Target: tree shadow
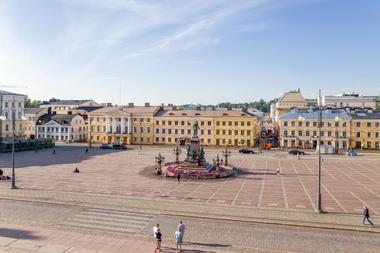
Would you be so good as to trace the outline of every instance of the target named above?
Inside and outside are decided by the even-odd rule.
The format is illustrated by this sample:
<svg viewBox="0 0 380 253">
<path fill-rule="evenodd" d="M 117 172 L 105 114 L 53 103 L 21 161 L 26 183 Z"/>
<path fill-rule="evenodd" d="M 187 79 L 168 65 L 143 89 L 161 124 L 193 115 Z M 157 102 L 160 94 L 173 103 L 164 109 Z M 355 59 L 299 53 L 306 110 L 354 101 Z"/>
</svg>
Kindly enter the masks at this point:
<svg viewBox="0 0 380 253">
<path fill-rule="evenodd" d="M 83 146 L 57 146 L 54 148 L 44 149 L 38 150 L 38 152 L 33 151 L 29 151 L 17 152 L 15 155 L 15 165 L 17 169 L 21 168 L 25 168 L 35 166 L 41 167 L 54 165 L 65 164 L 75 164 L 80 163 L 85 160 L 91 159 L 91 157 L 106 155 L 112 153 L 124 152 L 128 152 L 130 150 L 112 150 L 114 149 L 104 150 L 96 147 L 90 148 Z M 12 168 L 12 153 L 0 153 L 0 168 Z M 86 149 L 89 151 L 86 153 Z"/>
<path fill-rule="evenodd" d="M 33 234 L 33 232 L 24 230 L 11 229 L 7 228 L 0 228 L 0 237 L 4 237 L 16 239 L 23 239 L 36 240 L 41 238 L 42 237 Z"/>
</svg>

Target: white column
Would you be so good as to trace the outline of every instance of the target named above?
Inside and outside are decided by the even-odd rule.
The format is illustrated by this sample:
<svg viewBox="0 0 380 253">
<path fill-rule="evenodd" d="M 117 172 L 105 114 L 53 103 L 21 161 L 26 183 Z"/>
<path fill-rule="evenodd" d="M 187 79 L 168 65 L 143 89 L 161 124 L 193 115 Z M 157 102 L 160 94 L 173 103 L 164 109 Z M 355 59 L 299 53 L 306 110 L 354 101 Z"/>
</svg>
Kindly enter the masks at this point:
<svg viewBox="0 0 380 253">
<path fill-rule="evenodd" d="M 71 127 L 72 126 L 68 125 L 68 134 L 67 132 L 68 136 L 68 142 L 70 142 L 71 138 Z"/>
<path fill-rule="evenodd" d="M 45 124 L 44 129 L 44 137 L 46 140 L 47 136 L 47 127 Z"/>
<path fill-rule="evenodd" d="M 110 130 L 110 121 L 108 115 L 106 118 L 106 132 L 108 133 Z"/>
<path fill-rule="evenodd" d="M 128 129 L 129 133 L 132 133 L 132 118 L 131 114 L 128 118 Z"/>
<path fill-rule="evenodd" d="M 62 141 L 62 126 L 59 126 L 58 133 L 59 131 L 58 137 L 59 141 Z"/>
<path fill-rule="evenodd" d="M 115 133 L 116 133 L 117 128 L 117 124 L 115 116 L 114 118 L 113 116 L 112 127 L 113 125 L 112 129 L 113 127 L 112 132 Z"/>
<path fill-rule="evenodd" d="M 120 129 L 121 127 L 121 132 L 122 134 L 125 130 L 125 122 L 126 118 L 124 117 L 122 117 L 121 120 L 121 124 Z"/>
</svg>

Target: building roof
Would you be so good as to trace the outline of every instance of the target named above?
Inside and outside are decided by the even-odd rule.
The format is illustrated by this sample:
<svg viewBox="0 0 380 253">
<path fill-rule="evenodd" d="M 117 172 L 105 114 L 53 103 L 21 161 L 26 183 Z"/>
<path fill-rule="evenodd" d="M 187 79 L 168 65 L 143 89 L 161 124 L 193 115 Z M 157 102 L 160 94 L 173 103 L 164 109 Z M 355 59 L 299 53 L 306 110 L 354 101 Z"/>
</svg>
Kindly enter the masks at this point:
<svg viewBox="0 0 380 253">
<path fill-rule="evenodd" d="M 37 114 L 42 111 L 47 109 L 41 108 L 24 108 L 24 114 Z"/>
<path fill-rule="evenodd" d="M 130 114 L 124 111 L 123 110 L 124 106 L 113 106 L 109 107 L 103 107 L 101 108 L 90 112 L 90 115 L 102 115 L 107 114 L 105 115 L 112 114 L 117 114 L 124 115 L 126 116 Z"/>
<path fill-rule="evenodd" d="M 21 96 L 25 96 L 26 98 L 26 95 L 15 93 L 6 91 L 0 90 L 0 95 L 3 94 L 1 95 L 6 95 Z"/>
<path fill-rule="evenodd" d="M 255 118 L 256 116 L 244 111 L 240 110 L 162 110 L 157 113 L 156 117 L 210 117 L 208 118 L 217 117 L 251 117 Z"/>
<path fill-rule="evenodd" d="M 123 111 L 133 114 L 146 114 L 155 113 L 161 108 L 158 106 L 134 106 L 132 107 L 125 107 L 124 106 Z"/>
<path fill-rule="evenodd" d="M 357 111 L 350 114 L 351 118 L 355 120 L 359 120 L 364 119 L 362 120 L 376 119 L 380 119 L 380 110 L 366 111 L 362 110 L 364 111 Z"/>
<path fill-rule="evenodd" d="M 58 101 L 49 102 L 46 104 L 43 105 L 78 105 L 78 106 L 84 103 L 92 101 L 93 100 L 87 99 L 83 100 L 56 100 Z"/>
<path fill-rule="evenodd" d="M 127 115 L 134 114 L 153 114 L 157 112 L 161 107 L 157 106 L 135 106 L 131 107 L 125 106 L 114 106 L 110 107 L 105 107 L 95 110 L 90 113 L 92 115 L 97 114 L 95 115 L 104 114 L 123 114 Z"/>
<path fill-rule="evenodd" d="M 77 110 L 83 110 L 87 112 L 90 112 L 103 108 L 103 106 L 80 106 L 75 109 Z"/>
<path fill-rule="evenodd" d="M 313 108 L 310 108 L 305 110 L 295 109 L 290 112 L 280 116 L 280 120 L 297 120 L 301 116 L 307 120 L 318 120 L 319 116 L 318 110 L 317 110 Z M 343 120 L 350 120 L 351 118 L 349 114 L 345 111 L 343 110 L 332 109 L 322 110 L 322 119 L 325 120 L 334 119 L 338 116 L 339 117 Z"/>
<path fill-rule="evenodd" d="M 303 96 L 302 95 L 300 91 L 289 91 L 291 92 L 287 92 L 282 95 L 277 102 L 279 103 L 294 102 L 301 103 L 301 102 L 305 103 L 307 102 Z"/>
<path fill-rule="evenodd" d="M 37 122 L 38 125 L 45 124 L 52 120 L 60 124 L 61 125 L 69 125 L 74 117 L 79 116 L 76 114 L 45 114 L 41 116 L 40 116 Z"/>
</svg>

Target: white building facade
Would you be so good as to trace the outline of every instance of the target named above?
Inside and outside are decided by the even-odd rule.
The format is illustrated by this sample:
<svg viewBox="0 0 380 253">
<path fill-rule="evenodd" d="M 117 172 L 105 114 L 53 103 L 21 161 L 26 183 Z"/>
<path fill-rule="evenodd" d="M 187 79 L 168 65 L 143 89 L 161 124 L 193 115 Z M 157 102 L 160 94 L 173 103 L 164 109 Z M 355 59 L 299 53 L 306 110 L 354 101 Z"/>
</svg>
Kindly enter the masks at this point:
<svg viewBox="0 0 380 253">
<path fill-rule="evenodd" d="M 12 121 L 13 119 L 12 115 L 14 115 L 15 123 L 15 138 L 24 138 L 24 129 L 23 124 L 26 122 L 23 120 L 24 116 L 24 104 L 27 97 L 26 95 L 18 94 L 5 91 L 0 91 L 0 139 L 7 139 L 12 137 L 13 135 Z"/>
<path fill-rule="evenodd" d="M 37 130 L 37 137 L 40 139 L 53 139 L 57 142 L 86 142 L 86 128 L 85 121 L 82 116 L 78 115 L 43 115 L 38 121 L 36 126 Z"/>
<path fill-rule="evenodd" d="M 350 93 L 344 93 L 344 94 L 333 96 L 325 96 L 321 98 L 322 105 L 325 106 L 333 106 L 339 108 L 349 107 L 354 108 L 369 108 L 376 109 L 376 97 L 374 96 L 363 96 L 358 94 Z"/>
</svg>

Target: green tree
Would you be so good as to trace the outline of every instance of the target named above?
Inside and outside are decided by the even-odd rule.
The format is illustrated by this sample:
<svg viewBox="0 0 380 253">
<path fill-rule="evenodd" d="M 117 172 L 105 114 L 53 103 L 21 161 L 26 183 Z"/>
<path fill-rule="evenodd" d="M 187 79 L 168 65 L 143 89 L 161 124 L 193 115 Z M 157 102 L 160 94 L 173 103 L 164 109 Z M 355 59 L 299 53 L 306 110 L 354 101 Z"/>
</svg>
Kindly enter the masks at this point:
<svg viewBox="0 0 380 253">
<path fill-rule="evenodd" d="M 42 103 L 41 101 L 37 100 L 32 100 L 29 98 L 25 100 L 24 107 L 27 108 L 38 108 Z"/>
</svg>

